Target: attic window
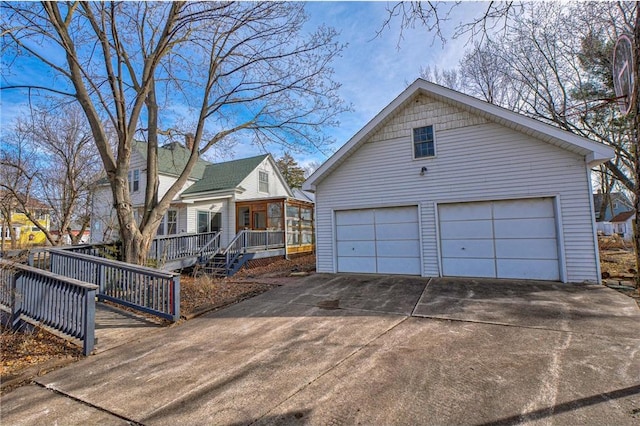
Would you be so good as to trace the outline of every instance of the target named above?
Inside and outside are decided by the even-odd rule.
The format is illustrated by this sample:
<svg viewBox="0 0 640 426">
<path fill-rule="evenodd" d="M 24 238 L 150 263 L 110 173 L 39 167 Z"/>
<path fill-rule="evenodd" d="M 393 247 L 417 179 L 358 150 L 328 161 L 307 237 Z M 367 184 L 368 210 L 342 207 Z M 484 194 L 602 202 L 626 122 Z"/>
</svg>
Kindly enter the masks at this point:
<svg viewBox="0 0 640 426">
<path fill-rule="evenodd" d="M 413 136 L 414 158 L 432 157 L 435 156 L 435 148 L 433 126 L 429 125 L 431 126 L 427 126 L 413 129 Z"/>
<path fill-rule="evenodd" d="M 259 191 L 261 192 L 268 193 L 269 191 L 269 177 L 268 173 L 263 171 L 259 171 Z"/>
</svg>

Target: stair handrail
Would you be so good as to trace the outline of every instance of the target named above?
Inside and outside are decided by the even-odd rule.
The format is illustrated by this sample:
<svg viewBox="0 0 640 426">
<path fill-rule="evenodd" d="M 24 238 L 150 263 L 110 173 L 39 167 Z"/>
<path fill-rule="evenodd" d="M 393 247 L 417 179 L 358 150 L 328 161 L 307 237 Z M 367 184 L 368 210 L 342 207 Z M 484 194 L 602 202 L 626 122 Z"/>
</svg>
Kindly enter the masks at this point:
<svg viewBox="0 0 640 426">
<path fill-rule="evenodd" d="M 246 251 L 246 230 L 242 230 L 234 237 L 224 250 L 219 253 L 225 256 L 226 260 L 226 267 L 228 268 L 230 264 L 238 258 L 242 253 Z M 239 246 L 231 254 L 230 252 L 238 243 L 240 242 Z M 233 256 L 230 259 L 230 254 Z"/>
<path fill-rule="evenodd" d="M 212 245 L 216 242 L 216 246 L 213 252 L 207 254 L 208 259 L 219 253 L 221 249 L 220 242 L 222 231 L 218 231 L 207 244 L 201 247 L 197 253 L 197 258 L 202 260 L 203 253 Z"/>
</svg>

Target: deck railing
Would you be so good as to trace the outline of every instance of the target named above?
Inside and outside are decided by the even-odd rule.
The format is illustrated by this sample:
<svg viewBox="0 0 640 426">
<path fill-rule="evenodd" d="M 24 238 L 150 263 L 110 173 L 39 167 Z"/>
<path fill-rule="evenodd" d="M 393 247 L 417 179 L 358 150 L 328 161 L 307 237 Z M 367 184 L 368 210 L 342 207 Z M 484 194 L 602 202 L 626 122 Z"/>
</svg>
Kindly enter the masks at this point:
<svg viewBox="0 0 640 426">
<path fill-rule="evenodd" d="M 155 269 L 68 251 L 57 249 L 50 249 L 51 272 L 98 285 L 98 299 L 110 301 L 175 322 L 180 318 L 180 274 Z"/>
<path fill-rule="evenodd" d="M 284 231 L 258 230 L 243 230 L 245 241 L 245 247 L 248 249 L 271 249 L 284 247 L 285 237 Z"/>
<path fill-rule="evenodd" d="M 234 238 L 225 249 L 220 252 L 225 255 L 227 268 L 229 268 L 241 255 L 249 250 L 263 249 L 265 250 L 284 247 L 285 235 L 284 231 L 245 230 L 241 230 Z"/>
<path fill-rule="evenodd" d="M 0 259 L 0 308 L 11 314 L 11 323 L 13 327 L 18 327 L 21 321 L 36 325 L 43 325 L 58 332 L 62 337 L 82 340 L 83 355 L 89 355 L 94 348 L 95 338 L 95 299 L 98 286 L 82 282 L 72 278 L 51 273 L 44 270 Z"/>
<path fill-rule="evenodd" d="M 173 260 L 186 257 L 201 256 L 211 256 L 218 252 L 220 248 L 220 239 L 221 231 L 193 234 L 176 235 L 156 237 L 152 242 L 150 248 L 148 258 L 154 260 L 160 264 Z"/>
</svg>

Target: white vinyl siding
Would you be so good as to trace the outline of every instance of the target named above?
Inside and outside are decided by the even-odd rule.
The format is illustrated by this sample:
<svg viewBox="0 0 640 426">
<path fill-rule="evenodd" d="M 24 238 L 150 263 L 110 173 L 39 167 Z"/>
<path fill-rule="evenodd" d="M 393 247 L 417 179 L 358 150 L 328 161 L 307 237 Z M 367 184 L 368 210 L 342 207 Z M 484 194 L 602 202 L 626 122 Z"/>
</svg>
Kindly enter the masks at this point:
<svg viewBox="0 0 640 426">
<path fill-rule="evenodd" d="M 436 203 L 510 199 L 557 196 L 559 200 L 559 216 L 561 223 L 560 245 L 564 247 L 564 258 L 568 282 L 597 281 L 596 258 L 589 197 L 591 197 L 584 158 L 535 138 L 474 116 L 437 101 L 417 103 L 409 103 L 405 109 L 393 115 L 393 126 L 385 125 L 344 162 L 316 186 L 317 255 L 319 272 L 336 272 L 332 215 L 337 210 L 416 204 L 420 204 L 423 271 L 424 276 L 439 276 Z M 414 160 L 410 149 L 412 128 L 434 123 L 434 130 L 437 135 L 437 157 L 429 160 L 428 172 L 420 176 L 421 163 Z M 453 122 L 441 120 L 442 116 L 459 118 Z"/>
<path fill-rule="evenodd" d="M 284 197 L 289 196 L 284 182 L 279 177 L 275 170 L 275 164 L 268 157 L 242 181 L 239 186 L 243 188 L 243 192 L 236 195 L 236 200 L 246 200 L 270 197 Z M 262 191 L 260 187 L 260 180 L 259 173 L 262 172 L 268 174 L 268 192 Z"/>
</svg>

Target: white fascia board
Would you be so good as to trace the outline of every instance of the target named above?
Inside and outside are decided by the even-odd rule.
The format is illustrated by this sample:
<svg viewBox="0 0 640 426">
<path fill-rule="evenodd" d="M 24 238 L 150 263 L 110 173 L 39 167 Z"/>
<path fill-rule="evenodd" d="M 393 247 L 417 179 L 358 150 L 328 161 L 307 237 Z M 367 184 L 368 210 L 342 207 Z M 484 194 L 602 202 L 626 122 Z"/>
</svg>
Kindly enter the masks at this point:
<svg viewBox="0 0 640 426">
<path fill-rule="evenodd" d="M 234 196 L 236 192 L 244 192 L 244 188 L 237 188 L 234 190 L 213 191 L 205 192 L 201 192 L 194 194 L 189 194 L 181 196 L 179 201 L 186 203 L 193 203 L 195 202 L 212 200 L 230 198 Z"/>
<path fill-rule="evenodd" d="M 273 169 L 277 175 L 281 183 L 286 190 L 289 197 L 293 197 L 293 193 L 291 189 L 286 182 L 275 161 L 275 160 L 269 152 L 267 159 L 270 163 Z"/>
<path fill-rule="evenodd" d="M 553 144 L 553 140 L 555 140 L 575 146 L 578 150 L 583 152 L 586 157 L 591 156 L 598 161 L 604 159 L 605 161 L 614 157 L 614 150 L 608 146 L 574 134 L 537 120 L 459 92 L 422 80 L 416 80 L 420 82 L 419 89 L 429 95 L 438 97 L 445 101 L 453 102 L 482 112 L 483 113 L 528 129 L 546 136 L 552 139 L 549 143 Z"/>
</svg>

